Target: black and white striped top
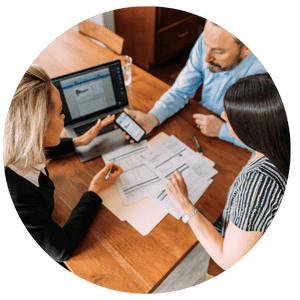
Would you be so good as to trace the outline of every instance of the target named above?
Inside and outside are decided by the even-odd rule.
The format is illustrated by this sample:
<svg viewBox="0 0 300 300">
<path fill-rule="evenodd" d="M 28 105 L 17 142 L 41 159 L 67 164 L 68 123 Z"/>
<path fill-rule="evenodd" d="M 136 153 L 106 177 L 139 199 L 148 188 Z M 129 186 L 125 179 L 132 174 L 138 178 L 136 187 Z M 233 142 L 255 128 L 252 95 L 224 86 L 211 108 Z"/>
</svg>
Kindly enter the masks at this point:
<svg viewBox="0 0 300 300">
<path fill-rule="evenodd" d="M 230 220 L 240 229 L 246 231 L 252 231 L 265 232 L 271 223 L 277 211 L 282 200 L 286 185 L 286 180 L 275 167 L 265 156 L 253 162 L 249 162 L 241 171 L 230 188 L 226 205 L 223 212 L 222 219 L 215 226 L 224 238 L 227 226 Z"/>
</svg>

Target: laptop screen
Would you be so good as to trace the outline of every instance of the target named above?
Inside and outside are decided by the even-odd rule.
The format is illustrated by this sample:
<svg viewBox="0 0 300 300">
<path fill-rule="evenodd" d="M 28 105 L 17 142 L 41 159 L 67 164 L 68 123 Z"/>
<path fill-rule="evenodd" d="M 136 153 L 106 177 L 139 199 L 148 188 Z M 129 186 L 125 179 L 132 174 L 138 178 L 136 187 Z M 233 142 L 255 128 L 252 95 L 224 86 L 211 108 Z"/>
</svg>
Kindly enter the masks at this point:
<svg viewBox="0 0 300 300">
<path fill-rule="evenodd" d="M 65 116 L 65 125 L 73 124 L 97 115 L 105 114 L 128 105 L 128 102 L 120 61 L 114 61 L 94 67 L 58 77 L 52 79 L 52 83 L 59 91 L 63 105 L 63 109 Z"/>
</svg>

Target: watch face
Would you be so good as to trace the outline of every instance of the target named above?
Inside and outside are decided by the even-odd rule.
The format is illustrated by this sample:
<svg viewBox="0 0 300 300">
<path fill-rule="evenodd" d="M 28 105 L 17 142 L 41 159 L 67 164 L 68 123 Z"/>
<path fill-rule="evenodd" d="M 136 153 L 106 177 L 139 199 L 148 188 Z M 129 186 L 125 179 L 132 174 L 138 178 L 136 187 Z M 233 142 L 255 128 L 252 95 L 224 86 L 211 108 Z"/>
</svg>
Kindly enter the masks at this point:
<svg viewBox="0 0 300 300">
<path fill-rule="evenodd" d="M 195 209 L 194 210 L 187 214 L 182 217 L 182 221 L 185 223 L 187 223 L 192 216 L 198 212 L 198 209 L 197 208 Z"/>
<path fill-rule="evenodd" d="M 187 221 L 187 215 L 185 215 L 182 217 L 182 220 L 185 224 Z"/>
</svg>

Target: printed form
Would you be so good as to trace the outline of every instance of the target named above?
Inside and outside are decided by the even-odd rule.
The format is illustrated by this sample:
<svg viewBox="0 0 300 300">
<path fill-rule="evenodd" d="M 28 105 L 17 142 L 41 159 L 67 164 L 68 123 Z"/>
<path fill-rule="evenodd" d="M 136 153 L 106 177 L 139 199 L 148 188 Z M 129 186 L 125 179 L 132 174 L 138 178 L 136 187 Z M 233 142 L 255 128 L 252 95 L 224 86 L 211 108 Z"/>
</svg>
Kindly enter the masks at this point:
<svg viewBox="0 0 300 300">
<path fill-rule="evenodd" d="M 165 189 L 167 182 L 176 169 L 182 174 L 182 175 L 187 186 L 189 199 L 194 205 L 200 197 L 211 183 L 212 182 L 211 178 L 218 172 L 211 166 L 200 156 L 174 136 L 169 137 L 140 155 L 144 163 L 156 174 L 160 177 L 161 182 L 157 182 L 156 187 L 149 196 L 154 201 L 166 209 L 171 214 L 178 219 L 183 216 L 180 212 L 169 198 Z"/>
<path fill-rule="evenodd" d="M 116 186 L 125 204 L 131 204 L 143 198 L 148 197 L 161 206 L 168 212 L 179 220 L 182 215 L 169 198 L 165 190 L 167 182 L 175 170 L 180 171 L 184 179 L 187 186 L 190 201 L 195 204 L 200 197 L 211 183 L 211 179 L 217 172 L 214 168 L 207 163 L 204 159 L 183 143 L 174 136 L 170 136 L 161 142 L 151 148 L 146 140 L 136 144 L 132 144 L 118 149 L 103 156 L 105 163 L 113 162 L 121 167 L 124 171 L 117 180 Z"/>
<path fill-rule="evenodd" d="M 122 168 L 124 172 L 121 174 L 116 183 L 116 186 L 125 204 L 130 204 L 150 195 L 152 189 L 156 187 L 156 184 L 161 182 L 161 180 L 157 174 L 147 167 L 140 157 L 140 155 L 149 149 L 150 147 L 146 140 L 136 144 L 131 144 L 104 155 L 103 156 L 105 163 L 113 162 Z"/>
</svg>

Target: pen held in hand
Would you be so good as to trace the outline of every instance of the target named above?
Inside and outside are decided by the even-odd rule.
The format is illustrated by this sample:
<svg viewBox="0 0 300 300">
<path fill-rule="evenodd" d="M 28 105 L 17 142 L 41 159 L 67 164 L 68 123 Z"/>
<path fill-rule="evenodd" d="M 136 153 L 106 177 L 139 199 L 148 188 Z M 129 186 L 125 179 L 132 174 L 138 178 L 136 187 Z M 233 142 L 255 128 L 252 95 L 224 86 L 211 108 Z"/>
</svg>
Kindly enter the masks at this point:
<svg viewBox="0 0 300 300">
<path fill-rule="evenodd" d="M 111 174 L 112 170 L 112 168 L 114 167 L 111 167 L 108 172 L 105 178 L 105 180 L 106 182 Z"/>
<path fill-rule="evenodd" d="M 202 154 L 203 154 L 202 150 L 197 139 L 195 135 L 193 135 L 193 138 L 195 142 L 199 152 Z"/>
</svg>

